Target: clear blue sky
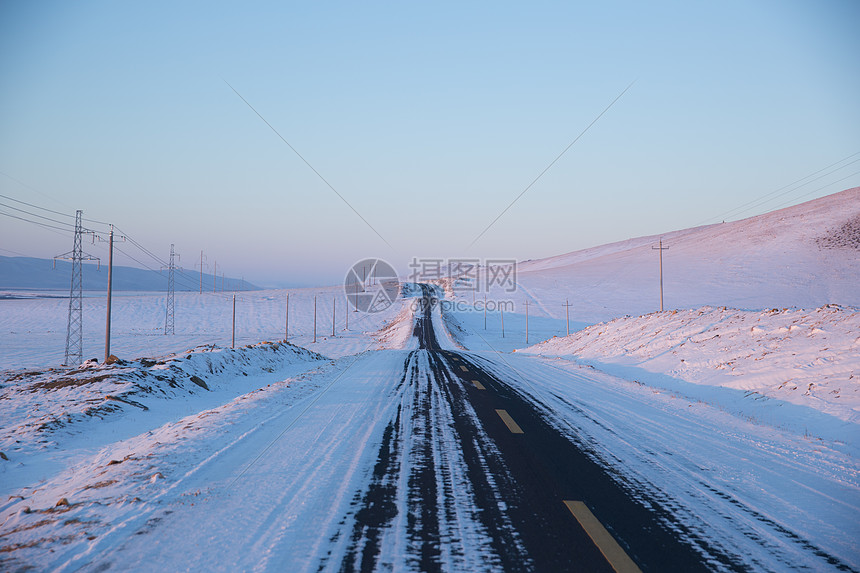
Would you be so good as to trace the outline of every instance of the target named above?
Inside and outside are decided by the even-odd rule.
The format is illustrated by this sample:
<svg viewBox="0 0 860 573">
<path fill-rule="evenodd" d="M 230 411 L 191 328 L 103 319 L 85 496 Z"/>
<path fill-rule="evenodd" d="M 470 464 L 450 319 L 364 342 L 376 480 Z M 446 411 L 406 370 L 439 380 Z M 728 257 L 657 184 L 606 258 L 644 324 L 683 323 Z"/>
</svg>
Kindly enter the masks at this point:
<svg viewBox="0 0 860 573">
<path fill-rule="evenodd" d="M 855 1 L 601 2 L 269 2 L 50 2 L 2 0 L 0 12 L 0 193 L 43 207 L 114 223 L 163 259 L 174 242 L 186 268 L 196 263 L 201 249 L 228 274 L 265 284 L 338 282 L 352 262 L 371 255 L 386 258 L 403 272 L 412 256 L 539 258 L 630 237 L 695 226 L 860 151 L 860 3 Z M 71 236 L 0 215 L 0 254 L 49 257 L 71 249 Z M 860 185 L 859 162 L 740 216 Z M 472 247 L 469 243 L 633 80 L 631 89 Z M 233 85 L 393 247 L 387 246 L 222 81 Z M 124 250 L 156 268 L 156 263 L 128 245 Z M 34 217 L 0 206 L 0 212 Z M 46 214 L 0 198 L 3 203 Z M 103 245 L 90 248 L 103 257 Z"/>
</svg>

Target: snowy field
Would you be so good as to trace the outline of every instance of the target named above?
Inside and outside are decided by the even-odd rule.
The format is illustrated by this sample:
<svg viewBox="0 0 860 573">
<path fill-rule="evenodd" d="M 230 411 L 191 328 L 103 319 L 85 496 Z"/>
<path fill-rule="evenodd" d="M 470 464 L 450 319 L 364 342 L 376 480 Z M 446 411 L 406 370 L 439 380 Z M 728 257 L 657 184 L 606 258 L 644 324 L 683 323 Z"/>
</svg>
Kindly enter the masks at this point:
<svg viewBox="0 0 860 573">
<path fill-rule="evenodd" d="M 331 360 L 289 344 L 260 344 L 235 350 L 206 347 L 153 360 L 22 375 L 3 384 L 1 447 L 9 459 L 3 464 L 4 502 L 0 507 L 0 539 L 11 567 L 27 564 L 57 570 L 133 570 L 170 569 L 193 559 L 194 569 L 335 570 L 348 555 L 345 536 L 357 497 L 371 482 L 375 460 L 395 411 L 424 400 L 399 382 L 412 340 L 394 335 L 384 344 L 382 332 L 366 336 L 385 349 Z M 692 540 L 706 540 L 711 554 L 735 555 L 734 567 L 784 571 L 860 568 L 860 552 L 854 535 L 860 503 L 857 420 L 841 420 L 814 409 L 757 397 L 729 388 L 642 375 L 644 371 L 603 372 L 572 354 L 576 341 L 613 328 L 610 322 L 512 354 L 481 350 L 475 356 L 530 397 L 564 433 L 617 473 L 619 483 L 666 506 Z M 480 556 L 488 541 L 468 507 L 468 496 L 461 491 L 454 503 L 460 530 L 453 534 L 445 569 L 459 571 L 498 570 Z M 670 338 L 710 313 L 727 313 L 724 328 L 748 336 L 747 314 L 706 308 L 691 316 L 668 312 L 639 320 L 665 320 Z M 405 520 L 382 539 L 382 560 L 400 570 L 417 570 L 406 554 Z M 436 428 L 445 465 L 456 484 L 459 447 Z M 400 318 L 387 326 L 387 333 L 412 329 L 411 301 L 403 300 L 391 312 Z M 770 327 L 792 319 L 807 326 L 817 313 L 777 313 Z M 445 428 L 452 413 L 440 409 L 433 416 Z M 442 339 L 443 347 L 463 346 L 463 336 Z M 405 437 L 403 448 L 415 448 L 423 442 L 419 436 Z M 438 333 L 449 320 L 437 312 L 432 319 Z M 513 322 L 507 338 L 522 338 L 526 333 Z M 460 326 L 464 333 L 480 314 L 470 312 Z M 840 322 L 848 332 L 857 313 L 847 313 Z M 397 501 L 401 515 L 409 514 L 409 497 Z M 646 328 L 642 349 L 653 343 L 654 331 Z M 790 423 L 799 412 L 808 430 Z M 817 435 L 814 431 L 831 428 L 842 435 Z M 843 310 L 823 309 L 839 317 Z M 565 356 L 549 356 L 552 347 Z M 617 321 L 629 327 L 636 319 Z M 772 362 L 775 369 L 791 361 Z"/>
<path fill-rule="evenodd" d="M 687 534 L 732 559 L 710 563 L 714 570 L 860 570 L 860 293 L 860 258 L 852 221 L 860 221 L 860 190 L 855 189 L 762 217 L 665 235 L 666 312 L 654 312 L 659 299 L 653 237 L 519 265 L 516 290 L 490 289 L 488 300 L 513 303 L 504 313 L 480 309 L 483 296 L 459 289 L 466 283 L 442 279 L 446 303 L 432 315 L 444 348 L 466 350 L 536 404 L 560 431 L 612 470 L 617 481 L 670 509 Z M 417 389 L 402 385 L 404 367 L 413 357 L 414 299 L 402 299 L 381 314 L 350 313 L 348 330 L 342 289 L 333 287 L 237 293 L 236 350 L 230 349 L 232 294 L 176 295 L 176 335 L 164 335 L 164 294 L 120 294 L 114 298 L 112 351 L 122 362 L 62 367 L 67 299 L 20 295 L 0 300 L 0 477 L 0 569 L 135 570 L 171 569 L 191 558 L 198 569 L 335 570 L 348 553 L 346 536 L 355 504 L 368 488 L 394 412 L 418 402 Z M 470 512 L 466 490 L 457 490 L 454 508 L 461 530 L 452 531 L 444 568 L 451 570 L 495 570 L 481 556 L 488 539 Z M 93 294 L 84 300 L 84 356 L 103 358 L 104 298 Z M 436 405 L 435 449 L 455 486 L 461 453 L 444 429 L 452 413 Z M 383 539 L 383 560 L 396 569 L 417 570 L 407 556 L 403 517 Z M 282 344 L 287 291 L 290 296 L 290 344 Z M 423 438 L 404 429 L 404 449 L 417 448 Z M 317 342 L 313 342 L 313 296 L 317 297 Z M 400 497 L 398 511 L 409 514 L 409 499 Z M 332 301 L 337 304 L 332 337 Z"/>
<path fill-rule="evenodd" d="M 364 333 L 378 331 L 394 319 L 399 310 L 394 307 L 377 314 L 346 312 L 346 302 L 342 287 L 322 287 L 314 289 L 271 290 L 236 293 L 236 346 L 268 341 L 284 340 L 287 323 L 287 295 L 289 295 L 289 341 L 330 357 L 337 357 L 379 347 L 380 340 Z M 230 348 L 232 340 L 232 293 L 175 293 L 175 335 L 164 335 L 166 297 L 164 293 L 140 293 L 120 292 L 114 294 L 112 301 L 111 353 L 122 359 L 149 358 L 180 352 L 199 345 L 213 345 Z M 68 310 L 68 293 L 33 293 L 6 291 L 0 302 L 0 369 L 57 367 L 62 364 L 64 357 Z M 83 301 L 83 359 L 97 358 L 100 362 L 104 357 L 106 300 L 103 293 L 85 293 Z M 317 342 L 313 343 L 314 325 L 314 296 L 317 300 Z M 386 339 L 392 336 L 408 337 L 410 333 L 385 332 L 374 335 Z M 333 304 L 336 334 L 332 336 Z"/>
</svg>

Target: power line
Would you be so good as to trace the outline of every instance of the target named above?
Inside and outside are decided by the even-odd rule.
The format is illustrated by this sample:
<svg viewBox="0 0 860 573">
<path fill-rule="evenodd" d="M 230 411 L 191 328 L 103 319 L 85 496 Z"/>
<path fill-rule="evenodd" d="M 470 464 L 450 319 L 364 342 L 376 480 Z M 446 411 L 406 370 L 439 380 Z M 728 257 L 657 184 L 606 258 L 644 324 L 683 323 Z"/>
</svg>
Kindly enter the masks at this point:
<svg viewBox="0 0 860 573">
<path fill-rule="evenodd" d="M 155 261 L 161 266 L 166 267 L 170 267 L 169 263 L 160 258 L 129 235 L 123 230 L 115 226 L 116 230 L 122 233 L 126 240 Z M 197 290 L 197 286 L 192 284 L 189 277 L 183 273 L 180 267 L 179 277 L 176 277 L 176 282 L 180 284 L 184 289 L 190 291 Z M 121 252 L 145 268 L 161 275 L 160 271 L 152 268 L 122 250 Z"/>
<path fill-rule="evenodd" d="M 222 78 L 224 82 L 273 132 L 302 160 L 341 200 L 345 204 L 389 247 L 393 248 L 391 244 L 347 201 L 345 197 L 338 192 L 323 176 L 320 172 L 315 169 L 274 127 L 228 82 Z"/>
<path fill-rule="evenodd" d="M 25 218 L 1 211 L 0 210 L 0 214 L 4 215 L 8 217 L 16 219 L 51 229 L 55 229 L 67 233 L 74 233 L 74 230 L 44 223 Z"/>
<path fill-rule="evenodd" d="M 115 246 L 114 249 L 129 258 L 136 262 L 147 270 L 154 272 L 160 275 L 160 271 L 155 270 L 133 256 L 122 250 L 118 247 Z"/>
<path fill-rule="evenodd" d="M 139 270 L 147 270 L 165 278 L 161 271 L 154 269 L 116 246 L 114 246 L 114 250 L 118 251 L 127 257 L 131 259 L 143 267 L 145 268 Z M 191 287 L 186 283 L 184 286 L 187 288 Z"/>
<path fill-rule="evenodd" d="M 27 257 L 28 255 L 15 251 L 3 248 L 0 248 L 0 252 L 1 251 L 24 257 Z"/>
<path fill-rule="evenodd" d="M 168 266 L 167 262 L 160 258 L 144 247 L 137 241 L 128 234 L 123 231 L 117 227 L 117 228 L 126 238 L 130 242 L 135 246 L 161 265 L 164 266 Z"/>
<path fill-rule="evenodd" d="M 65 225 L 74 229 L 74 224 L 65 222 L 59 220 L 34 213 L 2 202 L 0 202 L 0 206 L 1 206 L 36 217 L 50 221 L 61 225 Z"/>
<path fill-rule="evenodd" d="M 37 225 L 53 232 L 74 233 L 75 225 L 70 223 L 42 215 L 0 202 L 0 206 L 40 219 L 51 222 L 46 223 L 6 212 L 0 210 L 0 214 L 11 218 Z M 71 215 L 18 199 L 1 193 L 0 197 L 10 201 L 49 213 L 81 221 L 86 221 L 104 225 L 110 224 L 105 222 L 82 217 L 78 219 L 76 215 Z M 118 227 L 113 227 L 123 235 L 125 239 L 161 266 L 168 266 L 170 265 Z M 146 269 L 161 274 L 160 272 L 150 267 L 128 253 L 115 246 L 116 250 Z M 36 189 L 1 171 L 0 173 L 24 187 L 50 198 Z M 183 287 L 189 290 L 194 290 L 188 281 L 180 281 Z M 100 232 L 82 228 L 84 231 L 100 237 Z"/>
<path fill-rule="evenodd" d="M 164 267 L 169 267 L 170 265 L 127 234 L 118 227 L 116 227 L 125 237 L 127 241 Z M 188 280 L 180 280 L 185 279 L 185 275 L 181 273 L 180 274 L 181 279 L 177 277 L 176 282 L 180 284 L 183 288 L 183 289 L 191 291 L 196 290 L 196 286 L 191 284 Z M 162 276 L 161 272 L 152 268 L 125 252 L 121 251 L 122 253 L 150 271 L 155 272 Z"/>
<path fill-rule="evenodd" d="M 121 232 L 127 241 L 164 267 L 169 267 L 170 265 L 145 247 L 118 227 L 115 228 Z M 125 252 L 121 251 L 122 253 L 150 271 L 155 272 L 161 275 L 161 272 L 152 268 Z M 192 290 L 196 290 L 192 286 L 190 282 L 184 281 L 178 281 L 185 289 Z"/>
<path fill-rule="evenodd" d="M 162 274 L 160 270 L 154 269 L 121 249 L 115 245 L 114 249 L 134 261 L 140 265 L 145 268 L 139 270 L 147 270 L 154 273 L 159 275 L 160 277 L 167 278 Z M 190 291 L 196 290 L 196 286 L 190 285 L 192 284 L 188 282 L 176 281 L 182 283 L 181 287 L 182 286 L 186 289 Z"/>
<path fill-rule="evenodd" d="M 753 208 L 760 206 L 768 201 L 784 195 L 800 188 L 801 187 L 820 179 L 860 160 L 859 158 L 815 179 L 810 180 L 795 188 L 781 193 L 780 192 L 799 183 L 850 159 L 860 154 L 860 152 L 856 152 L 829 165 L 766 194 L 716 216 L 705 219 L 693 226 L 699 226 L 709 221 L 720 219 L 724 219 L 727 215 L 736 216 Z M 744 209 L 750 205 L 754 205 L 749 209 Z"/>
<path fill-rule="evenodd" d="M 0 197 L 34 208 L 55 214 L 75 219 L 76 216 L 61 212 L 30 203 L 2 194 L 0 194 Z M 86 218 L 82 218 L 81 220 L 104 225 L 108 225 L 110 224 L 100 221 Z M 69 223 L 70 227 L 74 224 Z"/>
<path fill-rule="evenodd" d="M 74 219 L 75 216 L 64 213 L 29 203 L 6 195 L 0 194 L 0 197 L 17 202 L 18 203 L 59 215 L 69 217 Z"/>
<path fill-rule="evenodd" d="M 800 199 L 806 197 L 830 186 L 850 178 L 856 175 L 860 174 L 860 171 L 855 171 L 855 172 L 841 179 L 834 181 L 816 189 L 808 192 L 787 202 L 781 204 L 773 208 L 772 210 L 776 210 L 791 203 Z"/>
<path fill-rule="evenodd" d="M 732 217 L 736 217 L 748 212 L 761 206 L 768 202 L 793 192 L 809 184 L 822 179 L 846 167 L 855 163 L 860 162 L 860 158 L 859 158 L 851 162 L 808 181 L 798 186 L 778 194 L 766 200 L 757 202 L 757 204 L 737 212 L 732 215 Z M 811 192 L 800 196 L 802 197 L 812 193 Z M 790 202 L 796 200 L 797 198 L 788 201 Z M 770 210 L 778 208 L 776 207 Z"/>
<path fill-rule="evenodd" d="M 0 202 L 0 206 L 31 216 L 51 222 L 47 223 L 0 210 L 0 215 L 39 226 L 61 235 L 75 234 L 75 225 L 56 219 L 28 211 L 15 206 Z M 0 195 L 4 198 L 17 203 L 58 215 L 75 218 L 80 221 L 92 221 L 82 217 L 78 218 L 61 212 L 49 209 L 2 194 Z M 115 227 L 130 243 L 161 265 L 170 266 L 133 238 L 117 227 Z M 115 249 L 145 269 L 161 275 L 159 271 L 154 269 L 115 245 Z M 181 286 L 188 290 L 196 290 L 194 286 L 187 281 L 180 280 Z M 98 232 L 81 227 L 82 232 L 99 236 Z M 108 224 L 97 221 L 93 221 L 102 224 Z M 20 253 L 15 253 L 23 256 L 27 256 Z"/>
<path fill-rule="evenodd" d="M 21 181 L 2 171 L 0 171 L 0 175 L 1 174 L 22 186 L 51 200 L 60 204 L 64 204 L 60 201 L 59 201 L 43 192 Z"/>
<path fill-rule="evenodd" d="M 555 157 L 543 171 L 529 183 L 526 187 L 503 211 L 482 231 L 477 236 L 469 245 L 467 249 L 472 247 L 521 197 L 566 153 L 609 109 L 632 87 L 636 80 L 634 80 L 587 126 L 577 136 L 562 152 Z"/>
<path fill-rule="evenodd" d="M 197 287 L 196 283 L 190 282 L 187 279 L 186 275 L 182 274 L 180 269 L 179 277 L 186 280 L 181 280 L 177 281 L 186 291 L 191 292 L 196 291 Z"/>
</svg>

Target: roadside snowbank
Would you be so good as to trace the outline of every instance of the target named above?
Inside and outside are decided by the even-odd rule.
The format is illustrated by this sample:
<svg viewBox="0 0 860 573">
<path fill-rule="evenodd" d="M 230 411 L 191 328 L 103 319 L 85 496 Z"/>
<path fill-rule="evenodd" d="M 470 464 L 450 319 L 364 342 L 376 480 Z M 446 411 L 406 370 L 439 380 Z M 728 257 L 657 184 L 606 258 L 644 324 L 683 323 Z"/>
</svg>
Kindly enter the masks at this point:
<svg viewBox="0 0 860 573">
<path fill-rule="evenodd" d="M 265 504 L 279 493 L 292 489 L 302 490 L 298 498 L 308 500 L 321 478 L 295 481 L 271 471 L 264 479 L 254 472 L 267 463 L 311 465 L 325 475 L 334 474 L 336 479 L 327 479 L 327 494 L 336 489 L 331 482 L 341 485 L 353 458 L 372 455 L 353 443 L 326 435 L 314 423 L 319 417 L 303 416 L 302 406 L 313 402 L 324 383 L 331 385 L 355 359 L 339 363 L 313 360 L 303 362 L 304 371 L 289 377 L 282 376 L 260 387 L 265 377 L 254 378 L 259 389 L 241 394 L 210 409 L 199 409 L 169 421 L 150 425 L 148 430 L 117 436 L 109 423 L 91 427 L 93 439 L 106 442 L 96 447 L 80 447 L 60 465 L 40 477 L 16 484 L 5 478 L 17 468 L 3 470 L 3 498 L 0 504 L 0 569 L 76 570 L 87 567 L 97 551 L 115 551 L 111 559 L 125 555 L 130 561 L 119 570 L 170 569 L 169 565 L 154 566 L 168 540 L 175 540 L 184 551 L 205 544 L 196 534 L 204 519 L 221 531 L 233 531 L 231 520 L 240 520 L 250 500 L 241 493 L 256 495 L 253 516 L 266 510 Z M 155 525 L 178 509 L 203 503 L 215 484 L 225 500 L 237 503 L 215 520 L 210 513 L 166 540 L 147 538 L 144 556 L 118 552 L 127 535 L 151 533 Z M 318 463 L 326 448 L 340 451 L 333 463 Z M 0 467 L 36 464 L 36 460 L 20 460 L 20 453 Z M 342 418 L 325 417 L 331 427 L 346 432 Z M 319 533 L 313 526 L 301 540 L 307 546 Z M 369 430 L 348 426 L 357 441 Z M 234 545 L 257 560 L 261 556 L 247 549 L 249 543 Z M 201 359 L 193 371 L 208 372 L 208 362 Z M 331 392 L 328 396 L 346 401 L 354 396 Z M 281 441 L 285 428 L 294 425 L 297 430 Z M 225 566 L 212 562 L 205 565 L 200 568 L 214 570 Z M 316 518 L 316 502 L 304 510 Z M 274 446 L 272 456 L 261 460 L 262 453 Z M 218 544 L 223 548 L 235 546 L 225 539 Z M 301 448 L 311 439 L 314 448 Z M 287 506 L 297 512 L 298 502 Z M 41 459 L 51 456 L 49 452 L 40 453 Z M 154 555 L 153 542 L 160 544 Z M 258 533 L 237 528 L 250 535 Z M 255 353 L 273 352 L 266 348 Z"/>
<path fill-rule="evenodd" d="M 414 319 L 416 307 L 413 300 L 402 302 L 398 315 L 390 320 L 385 322 L 383 327 L 373 335 L 377 343 L 374 348 L 375 350 L 390 349 L 401 349 L 410 350 L 418 348 L 417 338 L 413 337 Z"/>
<path fill-rule="evenodd" d="M 860 310 L 827 304 L 814 310 L 776 309 L 761 312 L 709 307 L 620 318 L 586 328 L 567 337 L 554 338 L 520 352 L 552 356 L 569 356 L 629 379 L 637 379 L 651 385 L 679 387 L 678 382 L 737 390 L 746 398 L 760 401 L 760 412 L 766 411 L 765 401 L 772 399 L 813 409 L 848 424 L 838 424 L 851 442 L 857 443 L 860 436 Z M 792 426 L 822 423 L 799 419 L 795 408 L 791 419 L 786 415 L 777 425 Z M 810 431 L 824 431 L 820 428 L 806 427 Z"/>
<path fill-rule="evenodd" d="M 263 343 L 237 349 L 197 348 L 160 359 L 143 359 L 109 365 L 87 362 L 77 368 L 60 368 L 37 371 L 6 372 L 0 380 L 0 451 L 9 459 L 1 461 L 4 486 L 27 483 L 34 479 L 40 479 L 80 452 L 149 430 L 186 415 L 226 403 L 234 398 L 299 372 L 314 368 L 326 360 L 322 355 L 286 343 Z"/>
</svg>

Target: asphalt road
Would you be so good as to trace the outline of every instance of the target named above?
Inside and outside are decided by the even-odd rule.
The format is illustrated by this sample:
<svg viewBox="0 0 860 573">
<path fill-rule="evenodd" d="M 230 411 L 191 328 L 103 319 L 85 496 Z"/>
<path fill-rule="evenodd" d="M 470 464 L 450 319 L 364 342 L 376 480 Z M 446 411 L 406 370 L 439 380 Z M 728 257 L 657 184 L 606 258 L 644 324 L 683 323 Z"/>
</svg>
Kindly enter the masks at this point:
<svg viewBox="0 0 860 573">
<path fill-rule="evenodd" d="M 420 346 L 405 363 L 403 384 L 426 384 L 418 396 L 442 396 L 451 412 L 451 430 L 459 437 L 476 513 L 491 540 L 491 548 L 499 566 L 507 571 L 687 571 L 710 570 L 696 551 L 679 539 L 680 525 L 654 501 L 612 479 L 612 468 L 602 467 L 547 421 L 539 406 L 520 389 L 490 373 L 486 358 L 466 352 L 441 350 L 433 329 L 431 310 L 435 302 L 431 288 L 424 286 L 422 304 L 413 329 Z M 404 423 L 412 423 L 411 432 L 429 436 L 435 424 L 429 398 L 417 398 L 409 421 L 393 420 L 386 431 L 370 487 L 357 509 L 352 544 L 341 570 L 374 571 L 379 545 L 374 542 L 395 517 L 393 497 L 403 467 L 398 460 L 403 455 L 398 441 Z M 419 451 L 409 476 L 409 540 L 416 564 L 423 571 L 442 570 L 439 557 L 444 541 L 439 525 L 452 510 L 439 486 L 439 464 L 433 462 L 433 440 L 426 440 L 424 452 Z M 732 568 L 728 560 L 720 565 Z"/>
</svg>

